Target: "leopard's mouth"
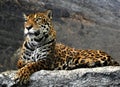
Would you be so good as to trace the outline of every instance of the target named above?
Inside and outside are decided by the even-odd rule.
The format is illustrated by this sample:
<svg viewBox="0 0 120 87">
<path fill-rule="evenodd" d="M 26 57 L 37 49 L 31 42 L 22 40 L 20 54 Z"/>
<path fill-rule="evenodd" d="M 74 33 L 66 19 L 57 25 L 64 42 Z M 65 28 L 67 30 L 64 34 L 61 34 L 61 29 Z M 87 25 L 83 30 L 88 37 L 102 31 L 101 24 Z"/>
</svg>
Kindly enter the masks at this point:
<svg viewBox="0 0 120 87">
<path fill-rule="evenodd" d="M 24 34 L 27 35 L 34 35 L 38 34 L 38 30 L 32 29 L 34 28 L 29 29 L 29 30 L 25 28 L 24 30 Z"/>
<path fill-rule="evenodd" d="M 24 36 L 29 36 L 27 35 L 32 36 L 36 36 L 40 35 L 40 30 L 34 30 L 30 31 L 26 31 L 24 32 Z"/>
</svg>

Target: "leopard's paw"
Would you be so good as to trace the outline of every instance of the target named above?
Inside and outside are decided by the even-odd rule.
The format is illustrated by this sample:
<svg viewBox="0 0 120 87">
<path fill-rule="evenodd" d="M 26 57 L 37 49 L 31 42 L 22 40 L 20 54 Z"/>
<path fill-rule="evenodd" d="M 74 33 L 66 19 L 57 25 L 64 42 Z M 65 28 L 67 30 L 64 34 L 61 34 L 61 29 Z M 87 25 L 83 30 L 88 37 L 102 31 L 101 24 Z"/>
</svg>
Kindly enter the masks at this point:
<svg viewBox="0 0 120 87">
<path fill-rule="evenodd" d="M 22 69 L 18 70 L 18 72 L 14 75 L 13 79 L 16 83 L 17 84 L 21 84 L 19 85 L 26 84 L 28 83 L 30 79 L 30 75 L 28 71 L 25 69 Z"/>
</svg>

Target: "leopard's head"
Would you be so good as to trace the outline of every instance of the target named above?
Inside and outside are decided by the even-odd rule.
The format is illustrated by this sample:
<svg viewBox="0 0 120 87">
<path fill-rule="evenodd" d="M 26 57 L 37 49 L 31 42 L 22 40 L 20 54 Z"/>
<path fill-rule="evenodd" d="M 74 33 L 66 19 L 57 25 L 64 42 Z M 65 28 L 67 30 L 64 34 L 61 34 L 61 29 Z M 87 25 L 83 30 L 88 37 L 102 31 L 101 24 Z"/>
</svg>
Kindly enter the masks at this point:
<svg viewBox="0 0 120 87">
<path fill-rule="evenodd" d="M 29 35 L 30 36 L 36 36 L 40 34 L 47 35 L 48 34 L 52 34 L 52 32 L 55 36 L 55 32 L 52 26 L 52 14 L 51 10 L 50 10 L 43 12 L 39 12 L 27 15 L 24 14 L 25 21 L 24 26 L 24 32 L 25 36 Z"/>
</svg>

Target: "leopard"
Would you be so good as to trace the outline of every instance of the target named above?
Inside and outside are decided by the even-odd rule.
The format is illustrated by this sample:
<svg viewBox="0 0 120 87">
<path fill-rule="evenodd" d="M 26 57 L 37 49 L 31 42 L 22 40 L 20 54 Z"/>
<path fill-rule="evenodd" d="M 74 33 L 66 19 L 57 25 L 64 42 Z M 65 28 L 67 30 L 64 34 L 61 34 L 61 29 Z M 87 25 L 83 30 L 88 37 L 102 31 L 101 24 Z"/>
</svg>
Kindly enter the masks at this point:
<svg viewBox="0 0 120 87">
<path fill-rule="evenodd" d="M 17 64 L 18 69 L 16 74 L 15 75 L 14 80 L 19 82 L 21 84 L 27 84 L 30 80 L 30 76 L 34 73 L 41 70 L 71 70 L 79 68 L 90 68 L 108 66 L 119 66 L 119 63 L 117 62 L 109 55 L 107 53 L 100 50 L 95 50 L 89 49 L 85 50 L 81 49 L 77 49 L 63 44 L 56 41 L 56 32 L 52 23 L 52 12 L 51 10 L 47 10 L 47 11 L 38 12 L 29 14 L 28 15 L 24 14 L 24 20 L 25 18 L 24 27 L 24 41 L 21 48 L 20 53 Z"/>
</svg>

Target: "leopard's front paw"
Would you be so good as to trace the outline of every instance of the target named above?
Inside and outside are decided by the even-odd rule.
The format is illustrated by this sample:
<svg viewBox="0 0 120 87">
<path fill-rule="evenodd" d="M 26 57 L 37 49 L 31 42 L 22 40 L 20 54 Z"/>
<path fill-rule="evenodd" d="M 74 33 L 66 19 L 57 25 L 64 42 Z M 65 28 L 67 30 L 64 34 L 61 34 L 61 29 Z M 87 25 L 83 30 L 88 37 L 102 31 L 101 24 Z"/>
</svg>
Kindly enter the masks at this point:
<svg viewBox="0 0 120 87">
<path fill-rule="evenodd" d="M 29 70 L 22 68 L 20 69 L 19 69 L 15 76 L 14 75 L 13 79 L 17 84 L 23 85 L 21 84 L 27 84 L 28 83 L 30 79 L 30 75 Z"/>
</svg>

